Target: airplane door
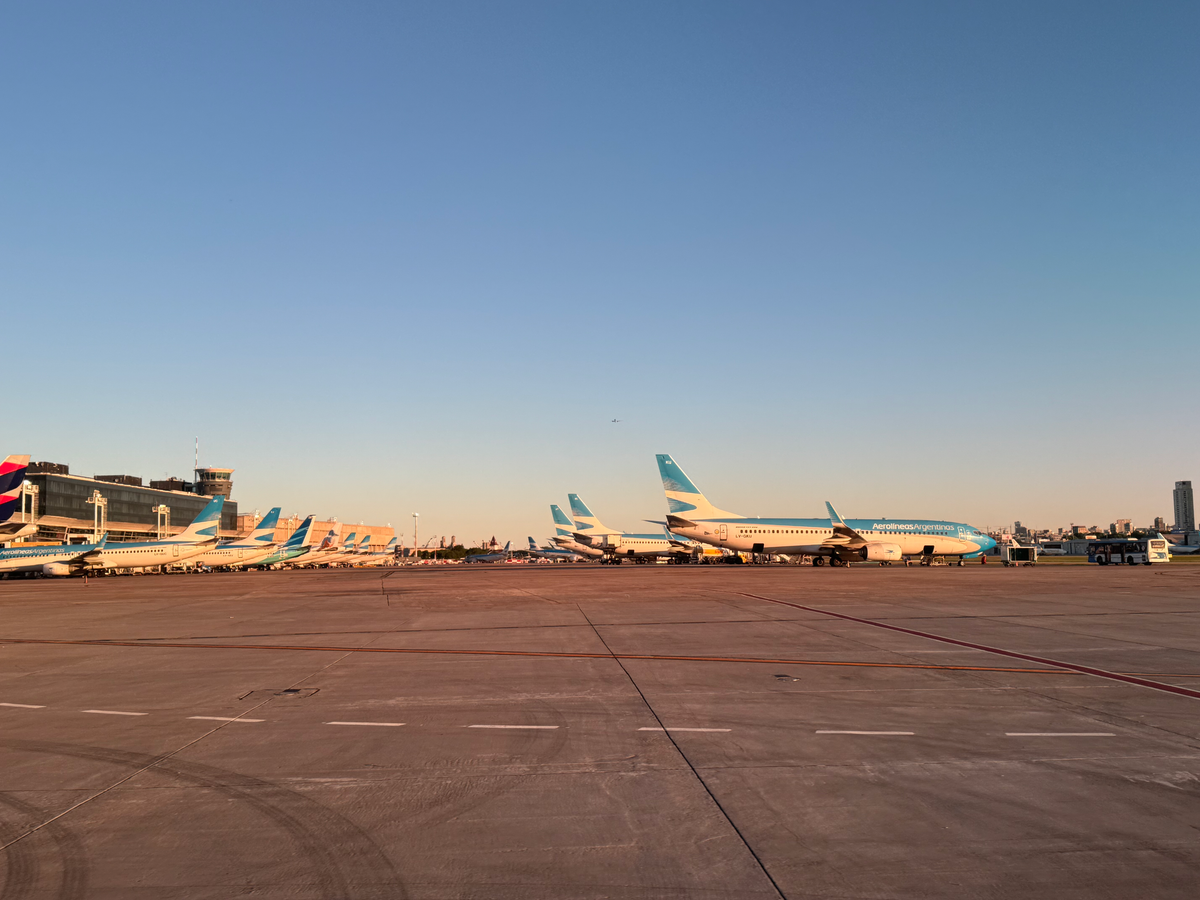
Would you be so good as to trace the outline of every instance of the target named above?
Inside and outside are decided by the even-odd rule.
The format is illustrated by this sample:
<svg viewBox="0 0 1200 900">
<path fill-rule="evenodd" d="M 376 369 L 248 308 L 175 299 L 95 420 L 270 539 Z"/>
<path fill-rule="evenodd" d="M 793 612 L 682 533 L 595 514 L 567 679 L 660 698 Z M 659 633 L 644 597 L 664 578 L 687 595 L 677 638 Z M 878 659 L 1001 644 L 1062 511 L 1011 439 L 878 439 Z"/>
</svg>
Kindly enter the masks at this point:
<svg viewBox="0 0 1200 900">
<path fill-rule="evenodd" d="M 728 526 L 725 524 L 721 524 L 719 527 L 719 539 L 722 541 L 726 541 L 728 538 Z"/>
<path fill-rule="evenodd" d="M 177 558 L 179 555 L 179 546 L 176 544 L 172 546 L 173 556 Z"/>
</svg>

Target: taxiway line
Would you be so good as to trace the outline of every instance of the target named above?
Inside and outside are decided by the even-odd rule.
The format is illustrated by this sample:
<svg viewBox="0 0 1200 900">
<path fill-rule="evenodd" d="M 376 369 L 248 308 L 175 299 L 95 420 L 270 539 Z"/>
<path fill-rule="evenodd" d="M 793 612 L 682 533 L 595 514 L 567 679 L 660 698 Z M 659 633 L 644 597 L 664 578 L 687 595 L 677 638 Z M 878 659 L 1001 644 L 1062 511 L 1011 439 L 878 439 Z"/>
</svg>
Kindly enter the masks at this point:
<svg viewBox="0 0 1200 900">
<path fill-rule="evenodd" d="M 601 653 L 480 649 L 350 647 L 285 645 L 231 644 L 135 641 L 20 639 L 0 638 L 0 644 L 38 644 L 152 648 L 252 650 L 264 651 L 360 652 L 369 653 L 432 654 L 531 657 L 678 661 L 888 668 L 934 670 L 986 671 L 1025 674 L 1063 675 L 1072 673 L 1051 669 L 851 661 L 682 655 Z"/>
<path fill-rule="evenodd" d="M 800 610 L 828 616 L 970 649 L 1058 668 L 1072 672 L 1120 682 L 1200 700 L 1200 691 L 1156 681 L 1138 675 L 1113 672 L 1106 670 L 1008 650 L 908 628 L 788 601 L 742 592 L 731 592 L 742 596 L 786 606 Z"/>
<path fill-rule="evenodd" d="M 422 654 L 637 660 L 762 664 L 806 666 L 831 666 L 900 669 L 986 672 L 1064 676 L 1101 673 L 1105 671 L 1025 655 L 813 608 L 749 594 L 741 594 L 754 599 L 765 600 L 933 639 L 969 648 L 1042 663 L 1058 668 L 1039 668 L 875 662 L 858 661 L 683 655 L 504 650 L 492 649 L 409 648 L 196 643 L 151 641 L 61 640 L 0 637 L 0 644 L 34 644 L 115 647 L 312 652 Z M 1200 677 L 1200 673 L 1108 673 L 1109 676 L 1127 679 L 1142 679 L 1155 677 L 1186 678 Z M 1178 692 L 1200 697 L 1200 693 L 1179 687 Z"/>
</svg>

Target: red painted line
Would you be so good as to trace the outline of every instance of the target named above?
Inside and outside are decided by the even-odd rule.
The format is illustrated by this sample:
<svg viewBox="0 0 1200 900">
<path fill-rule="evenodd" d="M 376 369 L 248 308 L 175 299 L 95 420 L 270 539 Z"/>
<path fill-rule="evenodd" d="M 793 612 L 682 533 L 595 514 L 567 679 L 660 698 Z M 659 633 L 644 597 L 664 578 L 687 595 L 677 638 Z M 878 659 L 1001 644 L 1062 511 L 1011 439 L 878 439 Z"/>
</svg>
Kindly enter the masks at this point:
<svg viewBox="0 0 1200 900">
<path fill-rule="evenodd" d="M 748 597 L 837 618 L 966 648 L 1067 670 L 1073 672 L 1121 682 L 1196 699 L 1200 699 L 1200 691 L 1190 689 L 1155 681 L 1140 677 L 1031 655 L 947 637 L 841 613 L 768 597 L 742 592 L 732 592 Z"/>
<path fill-rule="evenodd" d="M 0 644 L 30 644 L 181 649 L 209 649 L 304 652 L 375 653 L 605 659 L 660 661 L 682 661 L 809 666 L 861 667 L 872 668 L 994 672 L 1003 673 L 1070 676 L 1084 673 L 1081 669 L 1062 663 L 1051 663 L 1055 668 L 1020 668 L 1014 667 L 817 660 L 811 659 L 639 654 L 436 648 L 396 648 L 300 645 L 229 644 L 150 641 L 19 639 L 0 637 Z M 977 649 L 988 649 L 982 647 L 909 630 L 909 633 L 948 641 Z M 1192 673 L 1154 673 L 1154 677 L 1200 677 Z M 827 614 L 871 624 L 882 624 L 833 613 Z M 784 601 L 744 594 L 749 597 L 792 605 Z M 1129 677 L 1135 678 L 1146 673 L 1129 673 Z M 897 627 L 880 625 L 897 630 L 908 631 Z M 1007 651 L 992 650 L 1009 656 Z"/>
<path fill-rule="evenodd" d="M 20 639 L 0 638 L 0 644 L 40 644 L 115 647 L 289 651 L 387 653 L 567 658 L 678 661 L 860 667 L 942 670 L 987 671 L 1023 674 L 1066 675 L 1074 674 L 1056 669 L 1042 669 L 980 666 L 793 659 L 634 654 L 438 648 L 399 648 L 197 643 L 137 641 Z"/>
</svg>

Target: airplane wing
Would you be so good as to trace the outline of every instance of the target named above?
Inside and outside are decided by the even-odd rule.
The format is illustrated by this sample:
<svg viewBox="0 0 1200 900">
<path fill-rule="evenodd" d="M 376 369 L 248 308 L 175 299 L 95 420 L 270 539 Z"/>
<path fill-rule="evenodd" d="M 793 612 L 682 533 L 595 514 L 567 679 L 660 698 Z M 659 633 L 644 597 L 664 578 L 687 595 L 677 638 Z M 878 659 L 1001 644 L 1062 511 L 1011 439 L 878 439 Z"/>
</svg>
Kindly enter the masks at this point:
<svg viewBox="0 0 1200 900">
<path fill-rule="evenodd" d="M 833 531 L 833 535 L 823 543 L 823 546 L 834 546 L 852 548 L 858 548 L 868 543 L 865 538 L 846 524 L 830 503 L 826 500 L 826 506 L 830 516 Z"/>
<path fill-rule="evenodd" d="M 94 559 L 102 554 L 106 546 L 108 536 L 106 532 L 94 547 L 70 559 L 67 563 L 73 567 L 90 565 Z"/>
</svg>

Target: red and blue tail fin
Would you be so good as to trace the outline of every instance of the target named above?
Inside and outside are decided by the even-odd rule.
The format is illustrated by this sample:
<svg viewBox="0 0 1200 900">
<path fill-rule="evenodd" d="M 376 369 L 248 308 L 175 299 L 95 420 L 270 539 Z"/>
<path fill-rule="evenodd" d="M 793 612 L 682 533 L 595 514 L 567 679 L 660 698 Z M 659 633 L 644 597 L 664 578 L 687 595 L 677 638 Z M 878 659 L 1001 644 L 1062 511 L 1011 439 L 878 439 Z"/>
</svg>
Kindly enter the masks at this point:
<svg viewBox="0 0 1200 900">
<path fill-rule="evenodd" d="M 0 522 L 4 522 L 11 518 L 18 509 L 20 501 L 20 493 L 30 458 L 30 455 L 9 455 L 0 465 Z"/>
</svg>

